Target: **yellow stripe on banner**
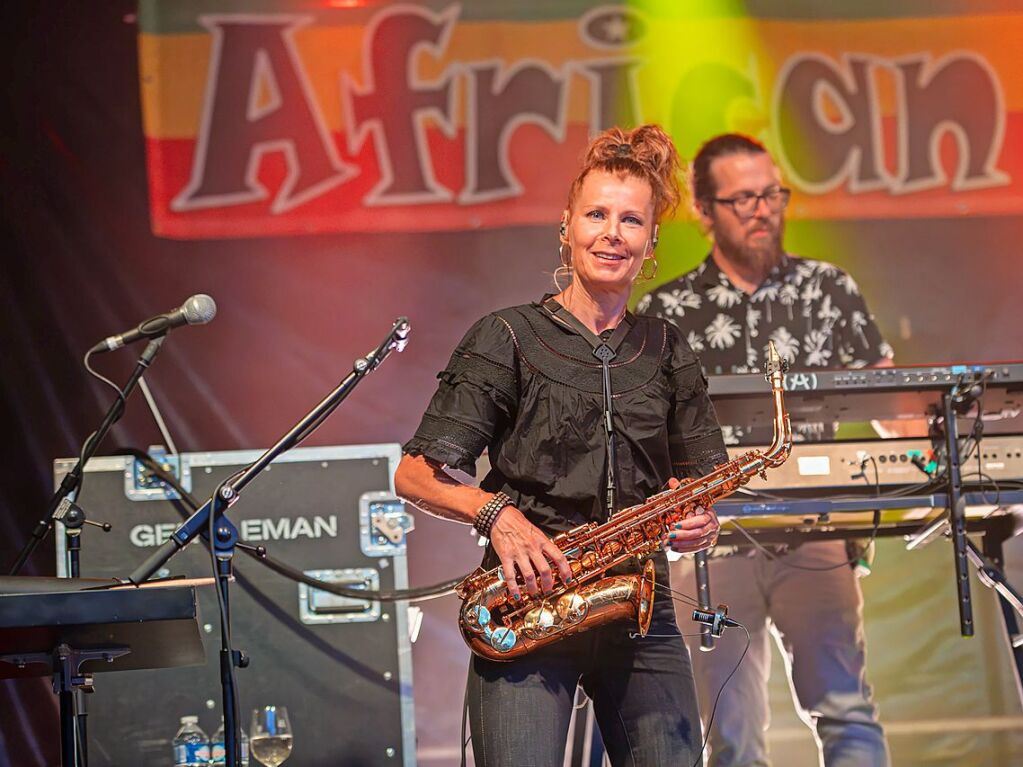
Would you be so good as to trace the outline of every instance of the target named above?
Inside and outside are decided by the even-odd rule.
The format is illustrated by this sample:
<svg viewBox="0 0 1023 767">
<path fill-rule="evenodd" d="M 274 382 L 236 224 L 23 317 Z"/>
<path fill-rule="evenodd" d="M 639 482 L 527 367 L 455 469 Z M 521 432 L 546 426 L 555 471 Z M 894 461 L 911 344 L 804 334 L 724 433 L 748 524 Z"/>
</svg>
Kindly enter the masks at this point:
<svg viewBox="0 0 1023 767">
<path fill-rule="evenodd" d="M 147 138 L 163 139 L 194 138 L 204 95 L 205 81 L 212 43 L 208 36 L 182 35 L 139 35 L 139 64 L 143 130 Z"/>
<path fill-rule="evenodd" d="M 340 97 L 341 87 L 340 72 L 355 73 L 361 77 L 362 65 L 362 47 L 365 36 L 364 29 L 357 27 L 316 27 L 308 26 L 296 32 L 295 38 L 301 61 L 313 91 L 315 99 L 330 131 L 340 131 L 343 122 Z"/>
<path fill-rule="evenodd" d="M 877 57 L 881 64 L 903 57 L 926 55 L 933 61 L 953 52 L 969 51 L 980 55 L 998 75 L 1008 112 L 1023 111 L 1023 78 L 1017 65 L 1019 42 L 1023 37 L 1023 15 L 989 15 L 874 21 L 832 21 L 798 22 L 736 18 L 714 19 L 650 19 L 647 34 L 636 53 L 645 63 L 639 74 L 643 119 L 670 123 L 671 105 L 681 84 L 704 65 L 719 64 L 747 80 L 754 92 L 739 118 L 752 128 L 767 121 L 775 80 L 785 61 L 796 54 L 816 53 L 841 64 L 844 53 Z M 210 35 L 142 35 L 139 42 L 143 116 L 146 137 L 161 139 L 194 139 L 199 125 L 212 46 Z M 444 55 L 438 59 L 421 51 L 413 64 L 418 77 L 431 82 L 453 65 L 463 68 L 476 63 L 499 60 L 508 68 L 526 60 L 542 61 L 559 73 L 568 60 L 585 61 L 623 55 L 590 47 L 579 38 L 577 20 L 551 23 L 457 23 Z M 363 64 L 364 27 L 326 26 L 299 28 L 294 37 L 318 106 L 331 130 L 341 131 L 340 75 L 344 71 L 361 87 L 368 79 Z M 588 84 L 576 73 L 570 80 L 569 122 L 585 122 L 588 117 Z M 461 121 L 465 74 L 458 76 L 456 113 Z M 893 90 L 882 87 L 882 108 L 887 115 L 893 109 Z"/>
<path fill-rule="evenodd" d="M 190 139 L 196 136 L 202 111 L 212 50 L 211 35 L 161 35 L 143 34 L 138 37 L 144 133 L 151 139 Z M 420 52 L 414 63 L 417 76 L 430 82 L 441 76 L 449 67 L 496 60 L 509 67 L 526 60 L 543 62 L 558 73 L 569 60 L 583 61 L 607 58 L 610 54 L 585 45 L 577 34 L 577 21 L 551 23 L 456 23 L 443 57 L 435 58 L 428 51 Z M 302 64 L 320 110 L 330 130 L 339 131 L 344 126 L 340 98 L 342 73 L 346 73 L 361 88 L 367 80 L 363 59 L 365 28 L 340 26 L 304 27 L 297 29 L 294 36 Z M 574 74 L 569 89 L 568 122 L 585 122 L 590 114 L 586 79 Z M 456 85 L 456 113 L 462 123 L 464 86 Z"/>
<path fill-rule="evenodd" d="M 766 54 L 776 63 L 801 50 L 817 51 L 836 59 L 845 53 L 863 53 L 876 56 L 887 61 L 926 54 L 934 62 L 954 52 L 972 52 L 981 56 L 998 75 L 1006 99 L 1005 106 L 1009 112 L 1023 110 L 1023 82 L 1019 67 L 1019 41 L 1023 32 L 1023 15 L 967 16 L 957 18 L 907 19 L 885 22 L 763 23 L 761 32 Z M 893 111 L 893 103 L 889 100 L 881 105 L 887 115 Z"/>
<path fill-rule="evenodd" d="M 951 53 L 970 52 L 982 57 L 996 73 L 1003 91 L 1005 109 L 1009 112 L 1023 111 L 1023 77 L 1019 65 L 1019 42 L 1023 37 L 1023 14 L 990 15 L 868 21 L 829 21 L 797 22 L 741 18 L 707 19 L 658 18 L 653 13 L 648 34 L 637 51 L 646 64 L 641 71 L 642 104 L 647 120 L 669 121 L 674 98 L 681 83 L 701 65 L 718 64 L 749 80 L 759 110 L 768 110 L 777 76 L 784 63 L 795 54 L 819 54 L 841 65 L 843 54 L 860 54 L 876 57 L 881 65 L 905 57 L 929 56 L 931 63 Z M 894 109 L 893 94 L 885 88 L 881 106 L 887 115 Z M 765 119 L 766 113 L 757 115 L 757 120 Z"/>
</svg>

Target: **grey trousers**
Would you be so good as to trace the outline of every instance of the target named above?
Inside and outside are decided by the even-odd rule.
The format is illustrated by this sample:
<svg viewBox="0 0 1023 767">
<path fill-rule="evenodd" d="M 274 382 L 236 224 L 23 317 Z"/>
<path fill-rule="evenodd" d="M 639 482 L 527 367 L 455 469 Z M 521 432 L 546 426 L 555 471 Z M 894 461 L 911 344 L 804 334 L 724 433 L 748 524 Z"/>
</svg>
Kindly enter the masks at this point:
<svg viewBox="0 0 1023 767">
<path fill-rule="evenodd" d="M 802 717 L 815 731 L 825 767 L 887 767 L 891 760 L 865 675 L 865 641 L 862 622 L 862 595 L 851 567 L 841 565 L 847 558 L 843 541 L 807 543 L 773 561 L 760 553 L 750 557 L 742 554 L 709 560 L 711 601 L 728 605 L 730 615 L 748 627 L 752 638 L 749 652 L 721 694 L 710 734 L 710 767 L 768 767 L 769 763 L 766 739 L 769 716 L 767 681 L 770 671 L 769 632 L 774 634 L 785 659 L 790 683 Z M 735 628 L 727 630 L 712 652 L 701 652 L 699 638 L 689 639 L 701 711 L 707 721 L 714 699 L 745 647 L 745 633 Z M 672 579 L 679 591 L 694 593 L 692 563 L 684 560 L 673 564 Z M 692 609 L 677 602 L 680 626 L 685 626 Z M 840 565 L 832 569 L 809 571 L 792 569 L 780 563 L 816 568 Z"/>
</svg>

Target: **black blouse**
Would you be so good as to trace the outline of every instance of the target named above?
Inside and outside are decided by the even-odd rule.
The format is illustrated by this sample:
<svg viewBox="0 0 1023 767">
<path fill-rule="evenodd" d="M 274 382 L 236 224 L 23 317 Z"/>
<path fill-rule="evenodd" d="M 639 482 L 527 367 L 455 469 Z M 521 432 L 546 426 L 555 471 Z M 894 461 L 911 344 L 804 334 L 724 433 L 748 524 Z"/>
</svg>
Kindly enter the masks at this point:
<svg viewBox="0 0 1023 767">
<path fill-rule="evenodd" d="M 441 382 L 415 434 L 403 451 L 475 475 L 475 461 L 486 447 L 493 467 L 480 486 L 490 492 L 504 491 L 531 522 L 550 532 L 565 530 L 588 521 L 603 521 L 607 515 L 603 507 L 607 453 L 603 425 L 602 370 L 586 338 L 556 320 L 539 302 L 494 312 L 475 323 L 454 351 L 446 368 L 438 376 Z M 622 508 L 639 503 L 662 488 L 670 477 L 701 476 L 728 458 L 698 360 L 678 328 L 663 319 L 627 314 L 623 321 L 631 325 L 610 365 L 617 458 L 618 505 Z"/>
</svg>

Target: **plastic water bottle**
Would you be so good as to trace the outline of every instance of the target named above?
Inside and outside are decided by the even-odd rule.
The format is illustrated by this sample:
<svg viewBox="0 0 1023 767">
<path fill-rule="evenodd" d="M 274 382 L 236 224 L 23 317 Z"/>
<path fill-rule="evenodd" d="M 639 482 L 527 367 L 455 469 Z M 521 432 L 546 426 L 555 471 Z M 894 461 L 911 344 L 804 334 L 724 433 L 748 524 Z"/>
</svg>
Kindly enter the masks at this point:
<svg viewBox="0 0 1023 767">
<path fill-rule="evenodd" d="M 249 767 L 249 739 L 244 729 L 240 729 L 240 744 L 239 748 L 240 752 L 240 759 L 242 767 Z"/>
<path fill-rule="evenodd" d="M 221 719 L 220 726 L 211 737 L 210 742 L 210 747 L 211 751 L 209 764 L 213 767 L 215 765 L 226 765 L 225 730 L 223 719 Z"/>
<path fill-rule="evenodd" d="M 210 765 L 226 765 L 225 726 L 222 718 L 219 727 L 210 740 L 211 752 Z M 249 763 L 249 746 L 248 737 L 243 728 L 240 732 L 240 754 L 242 767 L 248 767 Z"/>
<path fill-rule="evenodd" d="M 174 767 L 209 767 L 210 759 L 210 751 L 209 740 L 198 724 L 198 716 L 185 716 L 180 719 L 181 726 L 172 742 L 174 751 Z"/>
</svg>

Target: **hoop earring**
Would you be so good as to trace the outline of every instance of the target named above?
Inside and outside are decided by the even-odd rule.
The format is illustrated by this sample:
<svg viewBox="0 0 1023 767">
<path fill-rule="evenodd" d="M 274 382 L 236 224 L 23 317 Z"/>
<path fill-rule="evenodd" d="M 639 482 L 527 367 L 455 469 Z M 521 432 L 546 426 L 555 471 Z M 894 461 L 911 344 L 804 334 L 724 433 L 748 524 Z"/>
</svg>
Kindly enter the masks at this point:
<svg viewBox="0 0 1023 767">
<path fill-rule="evenodd" d="M 656 276 L 658 265 L 656 258 L 652 256 L 644 260 L 639 275 L 640 280 L 645 281 L 650 281 Z M 649 274 L 645 272 L 648 263 L 652 263 L 653 267 Z"/>
<path fill-rule="evenodd" d="M 574 275 L 571 267 L 559 266 L 552 275 L 553 281 L 559 292 L 563 291 L 566 287 L 561 284 L 560 278 L 565 277 L 570 283 Z"/>
<path fill-rule="evenodd" d="M 567 257 L 566 256 L 566 251 L 567 243 L 561 242 L 559 246 L 558 254 L 560 263 L 563 268 L 570 270 L 572 269 L 571 262 L 571 251 L 569 247 Z"/>
</svg>

